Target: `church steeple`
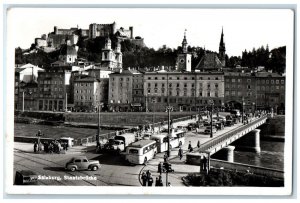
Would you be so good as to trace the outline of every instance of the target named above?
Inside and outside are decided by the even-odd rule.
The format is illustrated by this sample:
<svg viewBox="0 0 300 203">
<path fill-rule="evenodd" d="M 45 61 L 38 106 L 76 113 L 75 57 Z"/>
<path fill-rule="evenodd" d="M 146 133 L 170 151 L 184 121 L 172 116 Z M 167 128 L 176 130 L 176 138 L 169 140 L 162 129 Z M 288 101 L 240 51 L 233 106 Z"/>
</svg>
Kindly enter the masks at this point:
<svg viewBox="0 0 300 203">
<path fill-rule="evenodd" d="M 184 38 L 182 42 L 182 51 L 183 53 L 187 53 L 187 43 L 188 45 L 186 37 L 186 31 L 187 31 L 185 28 L 184 37 Z"/>
<path fill-rule="evenodd" d="M 219 58 L 222 63 L 222 66 L 225 67 L 225 55 L 226 55 L 225 53 L 226 51 L 224 39 L 223 28 L 222 26 L 222 30 L 221 37 L 219 47 Z"/>
</svg>

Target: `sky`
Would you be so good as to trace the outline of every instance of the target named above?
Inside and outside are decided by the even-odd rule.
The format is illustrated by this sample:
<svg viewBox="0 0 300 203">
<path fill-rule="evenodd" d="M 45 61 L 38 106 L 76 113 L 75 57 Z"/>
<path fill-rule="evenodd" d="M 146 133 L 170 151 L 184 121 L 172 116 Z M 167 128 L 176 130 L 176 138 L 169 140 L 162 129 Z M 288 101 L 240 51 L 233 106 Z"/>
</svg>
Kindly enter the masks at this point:
<svg viewBox="0 0 300 203">
<path fill-rule="evenodd" d="M 267 9 L 183 9 L 123 9 L 77 8 L 13 8 L 8 11 L 8 20 L 7 25 L 8 35 L 8 43 L 13 43 L 14 47 L 29 48 L 36 37 L 52 32 L 55 25 L 59 28 L 67 28 L 79 26 L 79 28 L 88 29 L 90 23 L 107 24 L 117 22 L 117 28 L 123 27 L 127 29 L 130 25 L 134 27 L 134 36 L 142 36 L 146 45 L 156 49 L 165 45 L 171 48 L 175 48 L 181 45 L 185 28 L 189 46 L 200 46 L 212 51 L 218 51 L 222 27 L 224 30 L 224 39 L 228 56 L 241 56 L 243 51 L 268 45 L 270 49 L 287 45 L 287 41 L 293 38 L 293 15 L 292 11 L 285 9 Z"/>
</svg>

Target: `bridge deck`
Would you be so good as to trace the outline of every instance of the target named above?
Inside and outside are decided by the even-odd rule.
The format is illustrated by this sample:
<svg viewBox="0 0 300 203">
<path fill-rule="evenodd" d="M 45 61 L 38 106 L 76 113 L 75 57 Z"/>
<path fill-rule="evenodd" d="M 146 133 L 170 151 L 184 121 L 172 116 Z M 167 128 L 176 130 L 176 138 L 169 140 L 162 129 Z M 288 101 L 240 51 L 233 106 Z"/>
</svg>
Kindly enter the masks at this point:
<svg viewBox="0 0 300 203">
<path fill-rule="evenodd" d="M 265 123 L 268 117 L 269 116 L 265 115 L 263 117 L 257 118 L 249 123 L 245 125 L 238 126 L 238 127 L 234 129 L 219 135 L 209 140 L 202 145 L 198 151 L 205 152 L 203 151 L 210 152 L 211 155 L 215 153 L 219 150 L 229 145 L 229 144 L 243 136 L 249 132 L 255 129 Z"/>
</svg>

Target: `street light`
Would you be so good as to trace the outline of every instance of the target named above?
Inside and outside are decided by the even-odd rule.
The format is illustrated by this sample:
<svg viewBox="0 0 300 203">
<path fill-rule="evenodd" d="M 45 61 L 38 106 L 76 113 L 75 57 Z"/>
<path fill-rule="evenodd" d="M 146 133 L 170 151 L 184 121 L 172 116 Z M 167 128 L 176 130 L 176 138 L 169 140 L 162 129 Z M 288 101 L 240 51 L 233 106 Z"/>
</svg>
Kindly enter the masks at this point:
<svg viewBox="0 0 300 203">
<path fill-rule="evenodd" d="M 103 103 L 99 103 L 98 108 L 98 129 L 97 133 L 96 138 L 97 147 L 100 147 L 100 111 L 102 104 Z"/>
<path fill-rule="evenodd" d="M 208 103 L 209 103 L 211 107 L 210 110 L 211 121 L 211 125 L 210 128 L 211 126 L 210 138 L 213 138 L 213 107 L 214 103 L 213 100 L 209 100 Z"/>
<path fill-rule="evenodd" d="M 168 137 L 167 142 L 168 140 L 167 144 L 168 142 L 168 149 L 167 154 L 169 158 L 170 155 L 170 135 L 171 137 L 170 128 L 170 111 L 174 110 L 173 109 L 173 107 L 169 105 L 166 107 L 166 109 L 168 113 Z"/>
<path fill-rule="evenodd" d="M 245 103 L 244 100 L 244 96 L 242 99 L 242 122 L 244 125 L 244 107 Z"/>
</svg>

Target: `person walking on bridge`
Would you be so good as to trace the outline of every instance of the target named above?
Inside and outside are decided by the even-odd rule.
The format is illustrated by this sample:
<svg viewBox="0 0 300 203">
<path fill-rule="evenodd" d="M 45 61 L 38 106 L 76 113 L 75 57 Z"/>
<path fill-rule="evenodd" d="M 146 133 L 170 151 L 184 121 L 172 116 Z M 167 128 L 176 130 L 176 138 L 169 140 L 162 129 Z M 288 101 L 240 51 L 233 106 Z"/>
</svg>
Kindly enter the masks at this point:
<svg viewBox="0 0 300 203">
<path fill-rule="evenodd" d="M 180 146 L 178 153 L 178 155 L 180 159 L 181 160 L 183 156 L 183 151 L 181 147 Z"/>
</svg>

